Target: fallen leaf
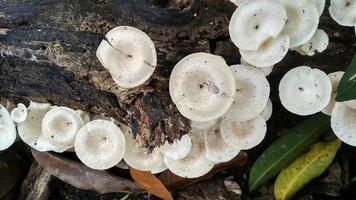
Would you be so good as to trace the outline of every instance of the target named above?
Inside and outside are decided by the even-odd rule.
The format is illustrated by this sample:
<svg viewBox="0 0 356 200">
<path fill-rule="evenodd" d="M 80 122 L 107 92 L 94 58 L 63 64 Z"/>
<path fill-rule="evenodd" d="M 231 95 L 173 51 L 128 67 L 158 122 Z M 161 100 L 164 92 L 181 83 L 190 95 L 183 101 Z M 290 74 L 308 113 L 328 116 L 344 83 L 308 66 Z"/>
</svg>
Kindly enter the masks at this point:
<svg viewBox="0 0 356 200">
<path fill-rule="evenodd" d="M 337 91 L 336 101 L 340 102 L 350 100 L 356 99 L 356 54 L 355 54 L 351 63 L 340 81 L 338 86 Z"/>
</svg>

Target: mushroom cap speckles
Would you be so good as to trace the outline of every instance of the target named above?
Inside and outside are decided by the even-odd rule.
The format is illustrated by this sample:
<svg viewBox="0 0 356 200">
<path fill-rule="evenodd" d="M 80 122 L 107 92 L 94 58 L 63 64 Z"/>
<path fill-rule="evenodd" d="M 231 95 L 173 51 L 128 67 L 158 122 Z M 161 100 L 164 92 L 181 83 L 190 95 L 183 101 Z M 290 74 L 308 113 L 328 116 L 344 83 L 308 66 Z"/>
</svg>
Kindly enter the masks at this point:
<svg viewBox="0 0 356 200">
<path fill-rule="evenodd" d="M 292 69 L 286 73 L 280 82 L 279 87 L 279 95 L 282 105 L 288 110 L 293 113 L 304 116 L 314 114 L 320 111 L 326 107 L 330 101 L 332 92 L 332 86 L 331 82 L 329 78 L 323 71 L 316 69 L 312 69 L 306 66 L 301 66 Z"/>
<path fill-rule="evenodd" d="M 27 108 L 24 104 L 20 103 L 19 103 L 16 108 L 14 108 L 11 112 L 11 116 L 12 120 L 16 123 L 21 123 L 25 121 L 28 113 L 27 112 Z"/>
<path fill-rule="evenodd" d="M 275 1 L 271 0 L 249 0 L 245 1 L 236 9 L 231 18 L 229 26 L 229 31 L 231 39 L 235 45 L 239 48 L 243 50 L 250 51 L 254 51 L 258 49 L 267 39 L 277 37 L 282 30 L 285 23 L 287 19 L 287 15 L 286 10 L 281 4 Z"/>
<path fill-rule="evenodd" d="M 74 145 L 76 153 L 79 159 L 86 165 L 91 168 L 100 170 L 104 170 L 113 167 L 119 163 L 123 157 L 125 150 L 126 143 L 125 138 L 121 130 L 113 123 L 109 121 L 105 120 L 95 120 L 90 122 L 89 122 L 79 129 L 76 136 Z"/>
<path fill-rule="evenodd" d="M 224 117 L 229 118 L 235 120 L 243 121 L 247 121 L 252 119 L 258 116 L 265 108 L 267 104 L 270 93 L 270 87 L 268 82 L 266 78 L 263 73 L 259 70 L 255 68 L 247 66 L 239 65 L 232 65 L 231 69 L 234 75 L 236 83 L 236 92 L 233 103 L 229 109 L 225 114 Z"/>
<path fill-rule="evenodd" d="M 255 51 L 247 51 L 240 49 L 240 53 L 243 59 L 247 62 L 253 65 L 258 67 L 269 66 L 273 65 L 279 62 L 284 58 L 288 51 L 290 42 L 289 37 L 288 35 L 281 35 L 275 38 L 271 38 L 261 45 L 259 49 Z"/>
<path fill-rule="evenodd" d="M 229 108 L 233 101 L 235 93 L 235 81 L 231 71 L 222 57 L 206 53 L 196 53 L 187 56 L 177 63 L 171 74 L 169 84 L 169 92 L 173 102 L 175 103 L 180 113 L 187 118 L 194 121 L 208 121 L 216 119 L 222 116 Z"/>
<path fill-rule="evenodd" d="M 206 174 L 214 167 L 214 163 L 205 158 L 205 147 L 204 145 L 203 130 L 193 129 L 190 132 L 192 143 L 192 148 L 189 154 L 185 158 L 178 160 L 174 160 L 169 158 L 165 156 L 164 158 L 164 162 L 170 171 L 176 175 L 186 178 L 196 178 L 202 176 Z"/>
<path fill-rule="evenodd" d="M 331 0 L 330 3 L 329 12 L 332 18 L 339 24 L 343 26 L 354 26 L 356 22 L 356 1 L 354 0 Z"/>
<path fill-rule="evenodd" d="M 189 153 L 192 147 L 192 142 L 190 136 L 191 135 L 185 134 L 187 135 L 183 135 L 180 140 L 176 140 L 171 144 L 169 144 L 167 140 L 164 145 L 160 147 L 160 151 L 163 155 L 172 159 L 177 160 L 181 159 L 187 156 Z"/>
<path fill-rule="evenodd" d="M 147 81 L 154 71 L 157 63 L 157 57 L 154 44 L 147 34 L 137 28 L 126 26 L 120 26 L 109 31 L 106 35 L 107 40 L 103 40 L 99 46 L 96 55 L 101 63 L 110 73 L 115 81 L 120 87 L 127 88 L 132 88 L 140 85 Z"/>
<path fill-rule="evenodd" d="M 297 47 L 302 53 L 303 54 L 307 54 L 305 55 L 311 56 L 315 55 L 315 52 L 319 52 L 320 53 L 324 51 L 327 47 L 329 43 L 329 38 L 327 34 L 324 30 L 318 29 L 317 30 L 311 39 L 309 40 L 304 44 L 299 47 Z"/>
<path fill-rule="evenodd" d="M 251 149 L 261 143 L 265 136 L 267 131 L 266 121 L 260 116 L 258 116 L 251 120 L 244 122 L 236 121 L 238 120 L 223 119 L 220 127 L 221 135 L 224 141 L 234 147 L 243 150 Z"/>
<path fill-rule="evenodd" d="M 8 148 L 15 142 L 16 138 L 16 128 L 14 123 L 11 118 L 9 113 L 2 104 L 1 106 L 0 104 L 0 151 L 4 150 Z"/>
<path fill-rule="evenodd" d="M 350 108 L 344 104 L 339 102 L 335 103 L 335 107 L 332 112 L 331 119 L 331 125 L 332 129 L 337 137 L 342 141 L 352 146 L 356 146 L 356 110 Z"/>
<path fill-rule="evenodd" d="M 337 71 L 339 72 L 335 72 L 328 74 L 328 76 L 331 82 L 332 86 L 332 93 L 331 98 L 329 103 L 322 111 L 324 114 L 331 115 L 332 111 L 335 106 L 336 101 L 335 100 L 337 93 L 337 88 L 341 79 L 344 74 L 344 72 L 342 71 Z"/>
<path fill-rule="evenodd" d="M 316 7 L 313 3 L 308 0 L 279 0 L 285 7 L 287 11 L 288 19 L 282 31 L 282 34 L 287 34 L 290 38 L 290 49 L 301 45 L 308 41 L 314 34 L 318 26 L 319 20 L 319 15 L 318 11 Z"/>
</svg>

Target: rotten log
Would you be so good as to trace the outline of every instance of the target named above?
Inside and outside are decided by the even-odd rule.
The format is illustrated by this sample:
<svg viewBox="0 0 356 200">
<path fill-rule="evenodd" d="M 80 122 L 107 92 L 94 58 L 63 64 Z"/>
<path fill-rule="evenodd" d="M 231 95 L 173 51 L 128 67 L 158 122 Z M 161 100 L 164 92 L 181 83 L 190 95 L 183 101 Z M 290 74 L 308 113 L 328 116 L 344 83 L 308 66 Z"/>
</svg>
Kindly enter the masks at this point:
<svg viewBox="0 0 356 200">
<path fill-rule="evenodd" d="M 129 124 L 140 143 L 151 148 L 167 140 L 171 142 L 189 131 L 190 127 L 187 119 L 181 116 L 169 97 L 167 85 L 171 69 L 182 57 L 195 52 L 208 52 L 221 55 L 226 59 L 228 64 L 240 63 L 238 49 L 231 43 L 228 33 L 229 19 L 236 6 L 227 0 L 118 0 L 89 0 L 84 2 L 79 0 L 45 0 L 41 1 L 29 0 L 24 1 L 16 0 L 9 1 L 0 0 L 0 95 L 15 100 L 27 99 L 48 101 L 55 104 L 107 115 Z M 154 75 L 146 85 L 130 90 L 119 88 L 113 81 L 109 74 L 100 64 L 95 55 L 96 48 L 108 30 L 118 25 L 132 25 L 144 31 L 154 40 L 158 56 L 158 66 Z M 355 39 L 353 29 L 340 26 L 333 21 L 325 9 L 319 27 L 325 30 L 330 38 L 330 45 L 326 51 L 313 57 L 302 56 L 292 52 L 280 63 L 276 65 L 273 73 L 270 77 L 272 90 L 272 94 L 276 96 L 280 78 L 288 69 L 301 65 L 307 65 L 330 72 L 345 69 L 356 49 Z"/>
</svg>

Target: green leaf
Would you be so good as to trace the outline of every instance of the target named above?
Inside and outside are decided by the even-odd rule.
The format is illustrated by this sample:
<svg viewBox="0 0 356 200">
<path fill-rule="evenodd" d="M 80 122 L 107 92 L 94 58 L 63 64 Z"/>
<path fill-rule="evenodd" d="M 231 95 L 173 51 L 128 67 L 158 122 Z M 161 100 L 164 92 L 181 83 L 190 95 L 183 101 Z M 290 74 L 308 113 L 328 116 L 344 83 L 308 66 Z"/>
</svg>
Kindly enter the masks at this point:
<svg viewBox="0 0 356 200">
<path fill-rule="evenodd" d="M 338 86 L 337 91 L 336 101 L 339 102 L 356 99 L 356 53 L 350 65 L 346 71 L 340 82 Z"/>
<path fill-rule="evenodd" d="M 289 199 L 298 191 L 309 182 L 316 177 L 320 176 L 327 168 L 332 162 L 337 152 L 341 145 L 341 141 L 337 139 L 336 140 L 328 142 L 317 143 L 311 147 L 310 151 L 304 154 L 298 158 L 285 169 L 281 171 L 281 172 L 277 178 L 274 187 L 274 194 L 276 200 L 285 200 Z"/>
<path fill-rule="evenodd" d="M 254 164 L 250 172 L 249 179 L 249 185 L 250 191 L 255 190 L 259 186 L 267 181 L 279 173 L 281 169 L 285 168 L 289 164 L 302 153 L 308 149 L 310 145 L 314 143 L 319 137 L 323 133 L 330 129 L 330 117 L 321 113 L 320 113 L 308 119 L 303 122 L 276 141 L 262 153 Z"/>
</svg>

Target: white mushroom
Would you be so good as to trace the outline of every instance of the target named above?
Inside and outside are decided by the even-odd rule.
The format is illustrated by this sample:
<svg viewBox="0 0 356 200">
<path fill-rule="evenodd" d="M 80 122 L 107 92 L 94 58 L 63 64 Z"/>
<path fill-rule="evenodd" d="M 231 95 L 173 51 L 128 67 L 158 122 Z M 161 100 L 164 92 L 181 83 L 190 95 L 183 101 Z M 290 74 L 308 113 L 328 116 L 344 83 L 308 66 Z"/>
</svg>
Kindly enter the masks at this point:
<svg viewBox="0 0 356 200">
<path fill-rule="evenodd" d="M 286 34 L 290 36 L 290 49 L 301 45 L 308 41 L 314 34 L 318 26 L 319 20 L 319 13 L 316 7 L 313 3 L 308 0 L 279 0 L 285 7 L 287 11 L 288 19 L 283 29 L 282 34 Z"/>
<path fill-rule="evenodd" d="M 261 143 L 265 137 L 267 129 L 265 120 L 261 116 L 257 116 L 257 117 L 251 120 L 244 122 L 240 122 L 236 120 L 227 119 L 223 119 L 221 125 L 220 129 L 222 138 L 225 142 L 236 148 L 243 150 L 251 149 Z"/>
<path fill-rule="evenodd" d="M 84 111 L 80 110 L 76 110 L 76 113 L 79 115 L 83 122 L 85 124 L 90 121 L 90 117 L 88 113 Z"/>
<path fill-rule="evenodd" d="M 288 110 L 293 113 L 300 115 L 310 115 L 316 113 L 320 111 L 326 107 L 330 101 L 332 92 L 332 86 L 331 82 L 329 78 L 323 71 L 316 69 L 312 69 L 306 66 L 302 66 L 289 70 L 284 76 L 280 82 L 279 87 L 279 95 L 282 105 Z"/>
<path fill-rule="evenodd" d="M 167 157 L 164 157 L 164 162 L 170 171 L 176 175 L 186 178 L 196 178 L 202 176 L 206 174 L 214 167 L 214 163 L 205 158 L 205 147 L 204 145 L 203 130 L 193 129 L 190 132 L 192 143 L 192 148 L 189 154 L 185 158 L 178 160 L 171 159 Z"/>
<path fill-rule="evenodd" d="M 354 0 L 331 0 L 330 3 L 329 12 L 332 18 L 339 24 L 343 26 L 354 26 L 356 22 L 356 1 Z"/>
<path fill-rule="evenodd" d="M 74 142 L 76 135 L 78 131 L 84 124 L 79 114 L 75 111 L 69 108 L 65 107 L 55 107 L 46 113 L 42 120 L 42 137 L 47 138 L 50 142 L 55 148 L 50 150 L 61 153 L 69 149 L 74 147 Z"/>
<path fill-rule="evenodd" d="M 154 72 L 157 62 L 157 57 L 154 44 L 148 35 L 142 31 L 136 28 L 127 26 L 120 26 L 109 31 L 106 35 L 106 40 L 102 41 L 97 50 L 96 55 L 101 63 L 110 73 L 115 81 L 120 87 L 127 88 L 132 88 L 140 85 L 147 81 Z"/>
<path fill-rule="evenodd" d="M 313 37 L 304 44 L 299 47 L 298 47 L 302 53 L 303 54 L 310 56 L 316 55 L 315 54 L 315 52 L 319 52 L 320 53 L 327 49 L 327 47 L 329 43 L 329 38 L 327 34 L 324 30 L 319 29 L 318 28 Z"/>
<path fill-rule="evenodd" d="M 175 160 L 178 160 L 183 158 L 187 156 L 189 153 L 192 147 L 192 142 L 190 136 L 191 135 L 185 134 L 187 135 L 183 135 L 181 139 L 179 140 L 174 141 L 172 144 L 169 144 L 168 141 L 162 146 L 160 148 L 161 153 L 165 156 Z"/>
<path fill-rule="evenodd" d="M 229 26 L 229 31 L 231 39 L 236 46 L 242 50 L 250 51 L 254 51 L 260 48 L 261 45 L 270 38 L 274 38 L 278 36 L 282 30 L 285 23 L 287 19 L 287 15 L 286 10 L 281 4 L 273 0 L 249 0 L 245 1 L 236 9 L 231 18 Z"/>
<path fill-rule="evenodd" d="M 229 0 L 237 6 L 240 6 L 241 4 L 242 3 L 246 0 Z"/>
<path fill-rule="evenodd" d="M 266 120 L 264 121 L 268 121 L 272 115 L 273 107 L 272 101 L 269 99 L 267 104 L 265 108 L 261 114 L 261 116 Z"/>
<path fill-rule="evenodd" d="M 251 64 L 247 62 L 241 57 L 240 59 L 241 63 L 241 65 L 249 66 L 253 67 L 262 71 L 265 75 L 266 76 L 271 75 L 269 74 L 273 71 L 274 65 L 270 66 L 266 66 L 258 67 Z"/>
<path fill-rule="evenodd" d="M 341 79 L 344 74 L 344 72 L 343 71 L 340 71 L 336 72 L 328 74 L 328 76 L 332 84 L 332 93 L 331 98 L 329 103 L 322 111 L 324 114 L 331 115 L 333 109 L 334 109 L 336 101 L 335 100 L 337 94 L 337 90 L 339 83 Z"/>
<path fill-rule="evenodd" d="M 231 71 L 222 57 L 206 53 L 196 53 L 187 56 L 177 63 L 172 72 L 169 83 L 169 92 L 173 101 L 182 115 L 193 121 L 208 121 L 216 119 L 222 116 L 229 108 L 233 101 L 235 93 L 235 82 Z"/>
<path fill-rule="evenodd" d="M 236 92 L 234 102 L 224 116 L 231 119 L 242 121 L 247 121 L 252 119 L 258 116 L 265 108 L 267 104 L 270 92 L 270 87 L 268 82 L 266 78 L 263 73 L 255 68 L 247 66 L 239 65 L 234 65 L 230 67 L 234 74 L 236 83 Z"/>
<path fill-rule="evenodd" d="M 316 7 L 318 11 L 319 15 L 320 16 L 321 16 L 324 10 L 325 6 L 325 0 L 311 0 L 311 1 Z"/>
<path fill-rule="evenodd" d="M 288 51 L 290 42 L 289 37 L 288 35 L 281 35 L 275 38 L 271 38 L 261 45 L 259 49 L 254 51 L 247 51 L 240 49 L 240 53 L 243 59 L 255 66 L 262 68 L 264 66 L 270 66 L 276 64 L 282 60 L 284 58 Z"/>
<path fill-rule="evenodd" d="M 109 121 L 100 119 L 89 122 L 79 129 L 76 136 L 74 145 L 76 154 L 81 161 L 86 165 L 91 168 L 100 170 L 104 170 L 113 167 L 119 163 L 122 159 L 125 152 L 125 138 L 119 127 L 118 127 L 113 123 Z"/>
<path fill-rule="evenodd" d="M 8 148 L 15 142 L 16 138 L 16 128 L 14 123 L 11 118 L 9 113 L 2 104 L 1 106 L 0 104 L 0 151 L 4 150 Z"/>
<path fill-rule="evenodd" d="M 11 112 L 11 116 L 12 120 L 16 123 L 21 123 L 25 121 L 27 116 L 27 108 L 24 104 L 20 103 L 19 103 L 16 108 L 14 108 Z"/>
<path fill-rule="evenodd" d="M 356 110 L 350 108 L 344 104 L 339 102 L 335 103 L 335 107 L 332 112 L 331 119 L 331 125 L 332 129 L 337 137 L 342 141 L 352 146 L 356 146 Z"/>
<path fill-rule="evenodd" d="M 351 100 L 342 102 L 343 103 L 349 107 L 356 110 L 356 100 Z"/>
<path fill-rule="evenodd" d="M 208 129 L 215 125 L 216 124 L 218 120 L 214 120 L 203 122 L 192 121 L 191 119 L 190 123 L 191 127 L 197 129 Z"/>
</svg>

